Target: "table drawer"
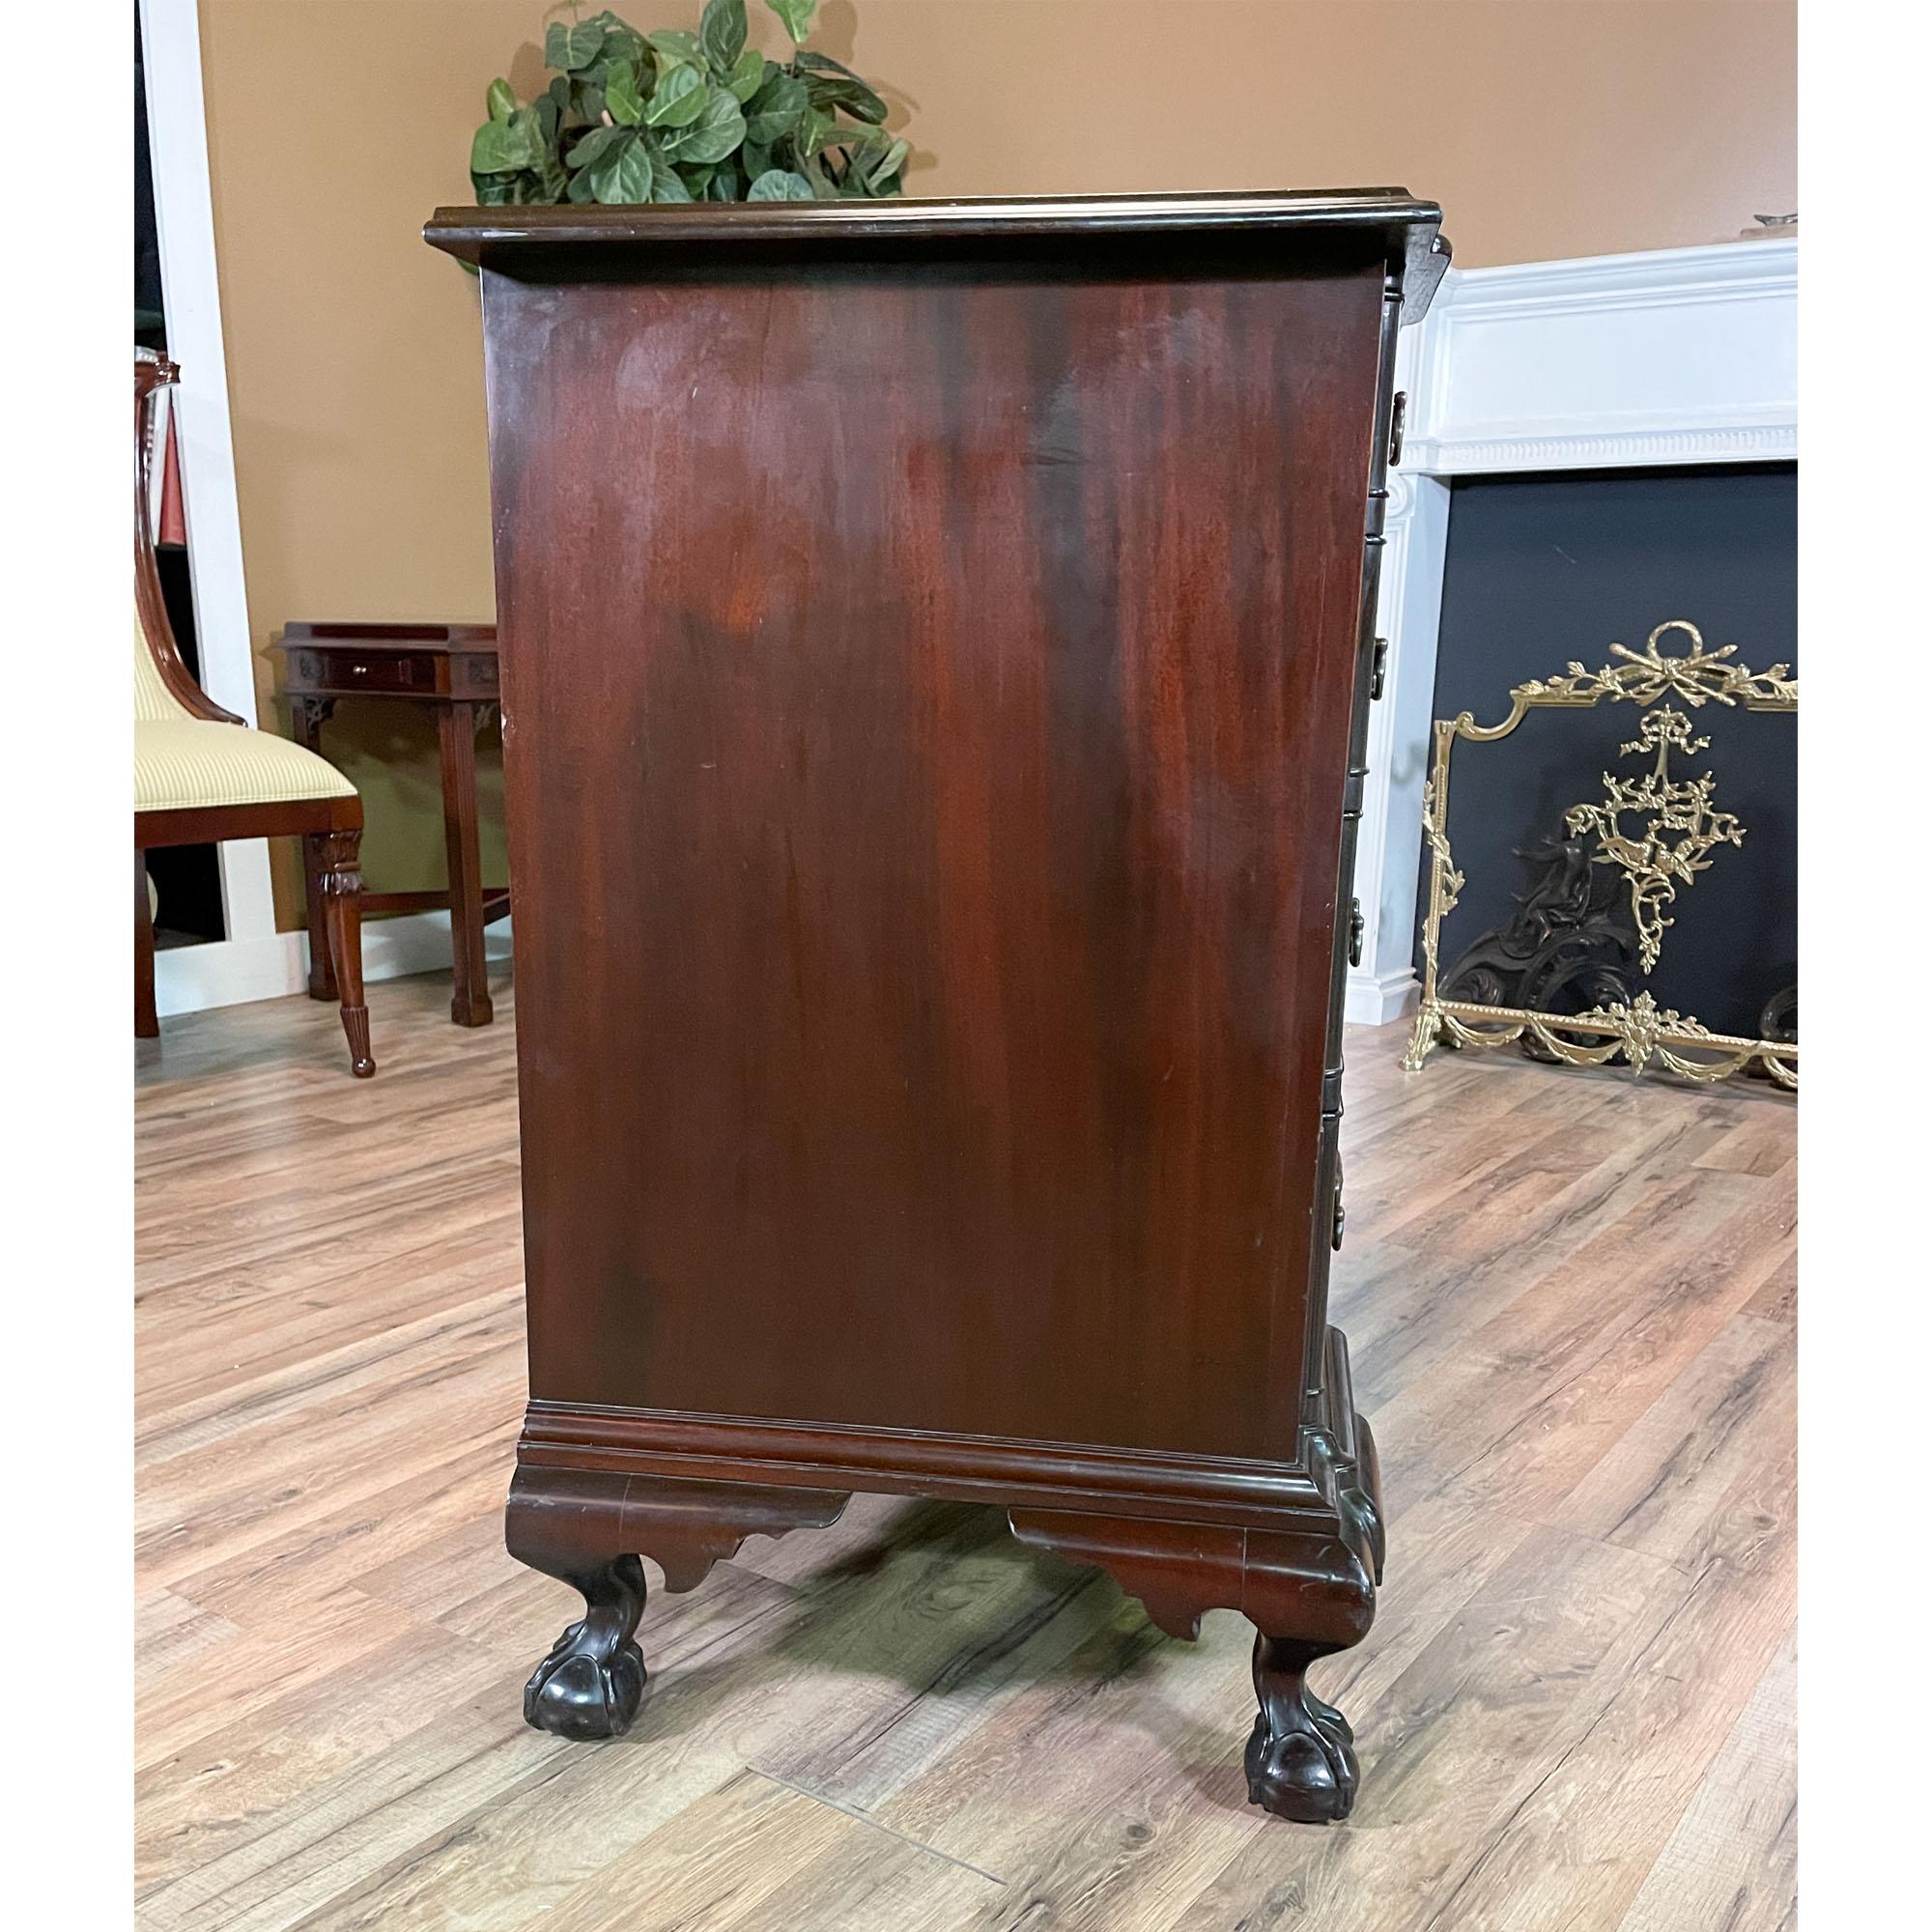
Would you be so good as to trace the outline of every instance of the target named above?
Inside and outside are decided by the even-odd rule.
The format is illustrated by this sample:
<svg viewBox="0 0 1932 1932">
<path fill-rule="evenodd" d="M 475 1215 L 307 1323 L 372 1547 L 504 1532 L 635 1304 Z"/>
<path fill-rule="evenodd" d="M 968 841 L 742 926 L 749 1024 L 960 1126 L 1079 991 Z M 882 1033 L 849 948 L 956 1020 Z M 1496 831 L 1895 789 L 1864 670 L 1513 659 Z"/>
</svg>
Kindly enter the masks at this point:
<svg viewBox="0 0 1932 1932">
<path fill-rule="evenodd" d="M 436 658 L 433 654 L 393 650 L 338 648 L 326 651 L 298 647 L 290 651 L 288 661 L 291 689 L 307 692 L 347 693 L 361 691 L 429 696 L 437 691 Z"/>
</svg>

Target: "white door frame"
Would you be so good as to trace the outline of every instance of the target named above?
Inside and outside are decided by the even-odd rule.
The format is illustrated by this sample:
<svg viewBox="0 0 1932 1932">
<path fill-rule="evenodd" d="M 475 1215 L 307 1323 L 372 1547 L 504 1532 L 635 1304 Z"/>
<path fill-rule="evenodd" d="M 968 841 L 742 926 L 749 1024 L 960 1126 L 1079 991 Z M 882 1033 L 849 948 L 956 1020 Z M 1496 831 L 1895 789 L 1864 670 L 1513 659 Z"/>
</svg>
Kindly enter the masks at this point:
<svg viewBox="0 0 1932 1932">
<path fill-rule="evenodd" d="M 189 557 L 202 681 L 211 698 L 252 724 L 258 720 L 224 353 L 208 155 L 197 0 L 144 0 L 141 15 L 148 123 L 163 297 L 171 356 L 181 364 L 182 379 L 172 398 L 185 500 L 192 508 L 193 537 Z M 228 945 L 276 939 L 270 872 L 265 840 L 224 842 L 218 852 Z M 156 957 L 157 1004 L 174 1010 L 159 995 L 179 953 L 169 952 Z"/>
<path fill-rule="evenodd" d="M 203 684 L 212 698 L 252 724 L 258 718 L 215 248 L 197 0 L 142 0 L 141 16 L 150 144 L 169 352 L 183 371 L 172 399 L 185 498 L 192 524 L 190 564 Z M 162 1016 L 298 992 L 306 983 L 306 934 L 277 932 L 267 841 L 228 841 L 217 846 L 227 938 L 221 941 L 164 950 L 156 958 L 156 1009 Z M 365 924 L 362 951 L 365 981 L 448 967 L 450 954 L 448 912 L 425 912 Z M 509 956 L 510 922 L 487 929 L 486 955 L 494 960 Z"/>
</svg>

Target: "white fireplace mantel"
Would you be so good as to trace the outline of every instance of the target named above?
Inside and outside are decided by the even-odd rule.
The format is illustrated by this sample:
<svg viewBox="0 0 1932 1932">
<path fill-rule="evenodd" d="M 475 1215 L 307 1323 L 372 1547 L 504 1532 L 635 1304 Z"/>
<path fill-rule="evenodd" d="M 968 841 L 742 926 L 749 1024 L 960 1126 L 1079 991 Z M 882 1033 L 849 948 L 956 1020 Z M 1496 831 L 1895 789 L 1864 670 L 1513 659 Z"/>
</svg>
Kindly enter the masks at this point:
<svg viewBox="0 0 1932 1932">
<path fill-rule="evenodd" d="M 1354 883 L 1365 923 L 1362 964 L 1349 978 L 1347 1017 L 1353 1023 L 1385 1024 L 1412 1008 L 1418 991 L 1412 964 L 1415 910 L 1451 478 L 1460 475 L 1789 460 L 1797 457 L 1797 241 L 1764 241 L 1449 272 L 1425 320 L 1402 334 L 1396 382 L 1409 399 L 1402 466 L 1392 472 L 1379 606 L 1379 629 L 1390 644 L 1383 697 L 1372 712 L 1368 781 Z M 1574 640 L 1553 641 L 1553 669 L 1577 653 Z"/>
</svg>

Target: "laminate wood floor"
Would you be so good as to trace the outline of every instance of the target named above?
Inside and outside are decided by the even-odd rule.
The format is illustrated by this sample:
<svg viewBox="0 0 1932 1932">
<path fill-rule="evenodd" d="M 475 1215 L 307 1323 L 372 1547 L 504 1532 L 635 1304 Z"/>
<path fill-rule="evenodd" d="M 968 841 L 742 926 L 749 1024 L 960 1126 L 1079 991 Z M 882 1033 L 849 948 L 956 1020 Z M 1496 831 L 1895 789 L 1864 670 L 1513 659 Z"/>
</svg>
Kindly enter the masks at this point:
<svg viewBox="0 0 1932 1932">
<path fill-rule="evenodd" d="M 1215 1612 L 1196 1646 L 1165 1640 L 1105 1577 L 1020 1548 L 986 1510 L 858 1497 L 835 1530 L 751 1542 L 694 1594 L 653 1597 L 639 1634 L 655 1681 L 629 1738 L 570 1746 L 522 1725 L 520 1688 L 577 1601 L 505 1556 L 499 1518 L 524 1390 L 512 1005 L 477 1034 L 447 1025 L 447 978 L 373 986 L 377 1079 L 351 1081 L 333 1010 L 295 998 L 175 1020 L 137 1053 L 137 1867 L 141 1923 L 156 1932 L 549 1927 L 560 1932 L 1216 1931 L 1762 1928 L 1795 1919 L 1795 1102 L 1751 1083 L 1713 1091 L 1445 1053 L 1413 1079 L 1397 1071 L 1401 1028 L 1350 1034 L 1345 1131 L 1350 1218 L 1334 1298 L 1383 1458 L 1392 1559 L 1371 1638 L 1315 1674 L 1355 1725 L 1365 1780 L 1354 1819 L 1327 1831 L 1272 1821 L 1245 1804 L 1239 1755 L 1252 1717 L 1246 1625 Z"/>
</svg>

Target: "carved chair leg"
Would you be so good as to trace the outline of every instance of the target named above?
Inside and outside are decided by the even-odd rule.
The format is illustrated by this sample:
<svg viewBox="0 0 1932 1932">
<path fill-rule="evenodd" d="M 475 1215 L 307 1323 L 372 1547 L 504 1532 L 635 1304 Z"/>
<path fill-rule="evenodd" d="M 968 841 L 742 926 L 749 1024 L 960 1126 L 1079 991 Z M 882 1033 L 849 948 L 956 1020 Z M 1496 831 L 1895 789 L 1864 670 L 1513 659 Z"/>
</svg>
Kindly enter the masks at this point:
<svg viewBox="0 0 1932 1932">
<path fill-rule="evenodd" d="M 1350 1727 L 1339 1712 L 1307 1690 L 1304 1675 L 1310 1663 L 1338 1646 L 1271 1636 L 1264 1633 L 1257 1634 L 1253 1668 L 1260 1712 L 1244 1756 L 1250 1801 L 1274 1814 L 1296 1822 L 1317 1823 L 1346 1819 L 1353 1805 L 1358 1779 Z"/>
<path fill-rule="evenodd" d="M 342 1023 L 350 1049 L 353 1072 L 357 1077 L 369 1077 L 376 1069 L 370 1050 L 369 1021 L 363 996 L 360 945 L 360 903 L 362 881 L 359 869 L 359 827 L 314 835 L 320 892 L 323 898 L 327 944 L 340 999 Z"/>
<path fill-rule="evenodd" d="M 144 850 L 134 849 L 135 946 L 134 1031 L 137 1038 L 157 1038 L 159 1032 L 155 991 L 155 955 L 153 923 L 149 894 L 149 883 Z"/>
</svg>

